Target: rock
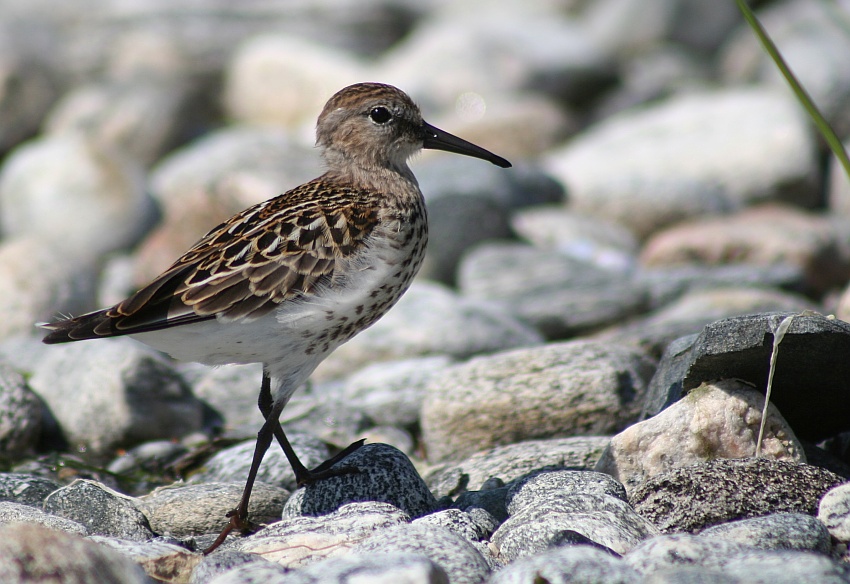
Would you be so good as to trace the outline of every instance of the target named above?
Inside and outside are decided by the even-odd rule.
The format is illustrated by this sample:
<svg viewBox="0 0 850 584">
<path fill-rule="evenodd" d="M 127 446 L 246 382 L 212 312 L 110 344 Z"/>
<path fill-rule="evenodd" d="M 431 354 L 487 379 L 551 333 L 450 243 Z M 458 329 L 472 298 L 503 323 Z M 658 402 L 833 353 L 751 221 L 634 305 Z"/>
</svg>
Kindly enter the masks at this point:
<svg viewBox="0 0 850 584">
<path fill-rule="evenodd" d="M 0 228 L 5 237 L 33 236 L 55 244 L 64 255 L 86 258 L 127 247 L 138 241 L 153 222 L 153 205 L 145 192 L 140 167 L 77 133 L 63 133 L 39 138 L 17 148 L 4 162 L 0 179 L 0 202 L 3 208 Z"/>
<path fill-rule="evenodd" d="M 430 525 L 444 527 L 455 533 L 471 543 L 481 541 L 489 537 L 490 533 L 488 533 L 473 519 L 469 513 L 455 508 L 451 508 L 434 512 L 414 520 L 412 525 Z"/>
<path fill-rule="evenodd" d="M 288 572 L 283 566 L 265 559 L 259 555 L 241 552 L 233 550 L 219 549 L 214 553 L 203 557 L 193 571 L 188 584 L 208 584 L 220 576 L 226 581 L 242 573 L 250 564 L 262 564 L 261 570 L 269 568 L 270 576 L 279 576 Z M 274 581 L 269 578 L 261 582 Z M 246 573 L 246 579 L 241 582 L 248 582 Z M 224 575 L 230 573 L 229 577 Z"/>
<path fill-rule="evenodd" d="M 336 463 L 331 468 L 353 468 L 359 471 L 328 478 L 309 485 L 296 491 L 286 504 L 283 511 L 283 518 L 299 516 L 315 516 L 328 514 L 348 503 L 360 501 L 372 501 L 392 504 L 413 518 L 427 514 L 435 509 L 436 501 L 410 461 L 403 453 L 392 447 L 384 444 L 366 444 Z"/>
<path fill-rule="evenodd" d="M 656 529 L 637 514 L 625 501 L 625 492 L 620 484 L 602 473 L 570 471 L 540 472 L 515 483 L 508 491 L 507 506 L 510 516 L 493 534 L 491 541 L 499 550 L 500 555 L 509 560 L 536 554 L 557 543 L 566 534 L 576 533 L 590 542 L 619 554 L 625 553 L 640 541 L 657 533 Z"/>
<path fill-rule="evenodd" d="M 752 387 L 733 379 L 728 379 L 712 383 L 706 383 L 694 389 L 685 397 L 653 417 L 630 427 L 613 437 L 596 466 L 596 470 L 609 474 L 622 483 L 631 491 L 649 478 L 676 469 L 721 458 L 734 459 L 755 455 L 765 397 Z M 761 454 L 763 458 L 793 462 L 806 462 L 804 450 L 791 429 L 774 405 L 770 403 Z"/>
<path fill-rule="evenodd" d="M 72 483 L 53 492 L 44 500 L 44 510 L 49 513 L 70 519 L 84 525 L 89 535 L 105 535 L 133 541 L 146 541 L 155 537 L 147 518 L 143 513 L 137 500 L 116 492 L 101 484 L 88 480 L 78 479 Z"/>
<path fill-rule="evenodd" d="M 338 559 L 349 554 L 352 548 L 375 532 L 409 522 L 410 516 L 390 504 L 370 502 L 342 504 L 337 510 L 317 517 L 301 516 L 286 517 L 281 521 L 237 543 L 237 547 L 240 551 L 259 555 L 264 558 L 290 568 L 301 567 L 328 558 Z"/>
<path fill-rule="evenodd" d="M 830 534 L 824 524 L 816 518 L 802 513 L 778 513 L 774 514 L 724 523 L 707 528 L 700 533 L 701 537 L 714 538 L 735 542 L 765 550 L 789 550 L 814 551 L 829 556 L 832 550 Z"/>
<path fill-rule="evenodd" d="M 600 550 L 587 546 L 568 546 L 548 550 L 539 554 L 518 559 L 496 573 L 488 580 L 488 584 L 529 584 L 539 581 L 544 581 L 553 584 L 581 583 L 610 584 L 636 584 L 642 581 L 638 573 L 621 560 Z"/>
<path fill-rule="evenodd" d="M 185 120 L 190 119 L 190 84 L 176 79 L 142 81 L 137 78 L 131 79 L 97 81 L 81 86 L 66 94 L 53 110 L 45 123 L 46 133 L 55 135 L 72 132 L 78 132 L 107 151 L 118 152 L 145 167 L 149 166 L 175 145 L 179 138 L 186 134 Z"/>
<path fill-rule="evenodd" d="M 706 326 L 718 320 L 756 313 L 802 311 L 813 309 L 817 306 L 801 296 L 755 286 L 740 286 L 735 284 L 704 288 L 696 287 L 686 292 L 679 298 L 646 315 L 596 333 L 591 337 L 600 341 L 614 342 L 647 352 L 653 356 L 660 356 L 669 344 L 680 337 L 700 332 Z"/>
<path fill-rule="evenodd" d="M 648 240 L 641 253 L 640 260 L 644 266 L 655 266 L 700 263 L 714 265 L 727 264 L 731 262 L 756 265 L 796 265 L 806 276 L 805 289 L 817 296 L 836 286 L 844 284 L 850 277 L 850 249 L 841 240 L 841 236 L 828 217 L 810 213 L 785 205 L 765 205 L 746 209 L 727 217 L 700 218 L 678 224 L 656 234 Z"/>
<path fill-rule="evenodd" d="M 45 499 L 48 495 L 62 486 L 57 482 L 46 478 L 24 473 L 0 473 L 0 501 L 8 501 L 32 506 L 41 509 Z"/>
<path fill-rule="evenodd" d="M 13 460 L 20 459 L 32 452 L 40 435 L 42 422 L 42 404 L 36 395 L 29 389 L 23 376 L 0 360 L 0 453 L 6 458 Z"/>
<path fill-rule="evenodd" d="M 37 332 L 33 323 L 53 320 L 58 313 L 81 312 L 94 303 L 94 283 L 97 271 L 89 260 L 71 257 L 63 249 L 34 236 L 7 238 L 0 242 L 0 332 L 0 339 L 9 339 L 16 336 L 31 336 Z M 17 358 L 9 361 L 18 367 Z"/>
<path fill-rule="evenodd" d="M 374 325 L 339 348 L 317 368 L 312 379 L 319 381 L 340 377 L 371 363 L 440 354 L 461 359 L 480 353 L 487 353 L 522 346 L 536 345 L 543 339 L 535 330 L 492 307 L 463 299 L 444 286 L 426 281 L 415 281 L 395 307 Z M 423 319 L 422 314 L 429 314 L 429 319 Z"/>
<path fill-rule="evenodd" d="M 614 270 L 598 266 L 583 259 L 577 259 L 555 250 L 543 250 L 520 244 L 490 242 L 480 245 L 465 256 L 459 269 L 458 284 L 463 295 L 472 299 L 496 304 L 504 313 L 510 314 L 540 330 L 549 339 L 560 339 L 574 336 L 618 322 L 645 309 L 648 302 L 647 292 L 622 270 Z"/>
<path fill-rule="evenodd" d="M 297 579 L 291 580 L 296 584 L 309 584 L 332 583 L 343 584 L 356 581 L 371 582 L 378 584 L 391 584 L 395 582 L 403 582 L 413 584 L 448 584 L 449 580 L 445 570 L 431 560 L 421 555 L 402 553 L 380 553 L 368 556 L 336 558 L 315 563 L 297 572 Z"/>
<path fill-rule="evenodd" d="M 87 536 L 88 532 L 85 526 L 70 519 L 46 513 L 39 508 L 26 504 L 4 501 L 0 503 L 0 526 L 7 526 L 11 524 L 35 524 L 40 525 L 50 530 L 60 531 L 81 536 Z"/>
<path fill-rule="evenodd" d="M 752 88 L 733 88 L 677 96 L 646 108 L 613 116 L 584 132 L 562 149 L 550 153 L 545 166 L 569 191 L 574 210 L 622 223 L 641 237 L 680 220 L 709 213 L 728 212 L 753 202 L 780 198 L 805 206 L 813 206 L 817 200 L 815 146 L 804 115 L 790 96 L 772 89 Z"/>
<path fill-rule="evenodd" d="M 227 116 L 243 123 L 272 125 L 292 129 L 308 124 L 312 125 L 328 98 L 341 88 L 366 78 L 364 63 L 344 51 L 288 34 L 268 34 L 252 38 L 238 47 L 225 75 L 224 99 Z"/>
<path fill-rule="evenodd" d="M 635 264 L 638 243 L 634 235 L 620 224 L 577 213 L 564 206 L 550 205 L 539 205 L 515 211 L 511 218 L 511 226 L 518 236 L 540 249 L 555 250 L 561 254 L 603 269 L 614 271 L 626 270 Z"/>
<path fill-rule="evenodd" d="M 416 424 L 419 420 L 421 407 L 428 380 L 450 365 L 452 361 L 448 356 L 435 355 L 428 357 L 423 357 L 369 365 L 347 377 L 344 382 L 341 399 L 348 407 L 360 409 L 376 424 L 404 427 Z"/>
<path fill-rule="evenodd" d="M 850 407 L 843 398 L 849 390 L 850 369 L 832 356 L 850 351 L 850 324 L 804 311 L 796 313 L 780 345 L 777 358 L 777 373 L 773 381 L 771 401 L 783 415 L 799 439 L 815 442 L 849 429 Z M 787 313 L 756 314 L 720 320 L 710 324 L 691 343 L 685 342 L 679 345 L 664 358 L 651 384 L 644 409 L 643 417 L 654 415 L 680 398 L 683 394 L 706 381 L 737 378 L 761 390 L 766 387 L 773 337 L 781 322 L 793 314 Z"/>
<path fill-rule="evenodd" d="M 139 565 L 119 553 L 74 535 L 48 529 L 37 525 L 18 524 L 0 527 L 0 580 L 7 582 L 70 582 L 82 584 L 149 584 L 153 582 Z"/>
<path fill-rule="evenodd" d="M 476 453 L 459 463 L 439 465 L 427 475 L 426 481 L 433 492 L 439 495 L 454 495 L 466 491 L 476 491 L 482 488 L 485 482 L 495 477 L 506 484 L 542 467 L 567 467 L 588 470 L 593 468 L 610 440 L 610 437 L 578 436 L 573 437 L 542 440 L 531 440 L 503 446 L 499 446 Z"/>
<path fill-rule="evenodd" d="M 187 537 L 210 533 L 218 533 L 227 523 L 226 515 L 239 504 L 244 487 L 244 483 L 221 483 L 211 482 L 198 485 L 173 485 L 156 489 L 140 499 L 152 529 L 158 534 L 168 534 L 175 537 Z M 270 523 L 277 520 L 290 493 L 285 489 L 258 481 L 254 484 L 248 510 L 248 520 L 254 524 Z"/>
<path fill-rule="evenodd" d="M 180 546 L 161 541 L 154 541 L 142 543 L 123 539 L 99 536 L 91 536 L 89 540 L 120 553 L 142 567 L 149 577 L 158 582 L 188 582 L 195 569 L 202 559 L 200 555 L 191 552 Z"/>
<path fill-rule="evenodd" d="M 431 461 L 459 460 L 481 449 L 525 440 L 580 435 L 593 435 L 616 431 L 634 420 L 653 364 L 644 355 L 613 345 L 603 345 L 588 341 L 573 341 L 536 348 L 522 349 L 476 358 L 464 364 L 449 368 L 429 382 L 422 414 L 423 436 Z"/>
<path fill-rule="evenodd" d="M 840 136 L 846 136 L 850 127 L 850 117 L 843 106 L 850 95 L 850 76 L 839 56 L 850 49 L 850 42 L 843 27 L 831 11 L 820 6 L 802 2 L 781 2 L 758 10 L 758 17 L 773 41 L 780 48 L 783 58 L 819 109 Z M 725 83 L 744 84 L 752 83 L 786 89 L 788 84 L 749 27 L 742 23 L 719 52 L 719 74 Z"/>
<path fill-rule="evenodd" d="M 200 378 L 191 384 L 194 395 L 207 403 L 221 415 L 226 426 L 231 429 L 254 433 L 261 427 L 264 421 L 256 403 L 262 375 L 262 365 L 258 363 L 246 365 L 234 364 L 205 368 Z"/>
<path fill-rule="evenodd" d="M 718 459 L 704 463 L 674 470 L 650 478 L 631 493 L 629 499 L 637 512 L 664 532 L 686 531 L 695 532 L 723 522 L 784 512 L 816 514 L 818 502 L 825 492 L 842 482 L 841 478 L 828 471 L 808 465 L 761 459 L 746 459 L 740 460 Z"/>
<path fill-rule="evenodd" d="M 784 550 L 780 551 L 759 551 L 732 556 L 723 567 L 724 573 L 740 579 L 743 582 L 758 584 L 793 584 L 803 581 L 810 581 L 828 584 L 845 584 L 850 581 L 850 572 L 846 565 L 823 555 L 793 550 Z"/>
<path fill-rule="evenodd" d="M 189 482 L 194 484 L 216 482 L 244 483 L 249 473 L 256 441 L 250 440 L 222 450 L 205 462 L 201 470 L 190 477 Z M 291 491 L 296 489 L 295 475 L 281 448 L 273 443 L 266 453 L 257 475 L 257 480 L 268 484 L 285 488 Z M 315 437 L 294 431 L 286 435 L 300 460 L 308 468 L 316 467 L 329 457 L 328 447 Z"/>
<path fill-rule="evenodd" d="M 160 354 L 127 338 L 102 340 L 94 343 L 77 343 L 51 347 L 33 373 L 30 385 L 46 403 L 61 426 L 69 442 L 75 446 L 83 446 L 96 454 L 105 454 L 120 446 L 128 446 L 150 440 L 183 436 L 201 428 L 201 404 L 190 392 L 183 381 Z"/>
<path fill-rule="evenodd" d="M 850 483 L 845 483 L 831 489 L 824 495 L 819 504 L 817 517 L 826 527 L 832 537 L 841 542 L 850 542 Z"/>
<path fill-rule="evenodd" d="M 624 558 L 626 564 L 645 576 L 681 565 L 695 565 L 704 570 L 722 569 L 728 557 L 734 554 L 741 554 L 751 549 L 747 545 L 731 541 L 711 539 L 682 533 L 656 536 L 633 548 Z"/>
<path fill-rule="evenodd" d="M 448 576 L 448 581 L 460 584 L 470 584 L 484 581 L 490 571 L 486 561 L 473 545 L 445 527 L 430 525 L 400 525 L 381 530 L 353 547 L 351 551 L 352 555 L 372 557 L 377 553 L 408 553 L 424 556 L 442 568 Z"/>
<path fill-rule="evenodd" d="M 234 568 L 223 572 L 208 581 L 197 580 L 205 584 L 286 584 L 286 581 L 292 582 L 294 577 L 291 571 L 276 563 L 263 560 L 249 563 L 247 566 L 238 566 Z"/>
</svg>

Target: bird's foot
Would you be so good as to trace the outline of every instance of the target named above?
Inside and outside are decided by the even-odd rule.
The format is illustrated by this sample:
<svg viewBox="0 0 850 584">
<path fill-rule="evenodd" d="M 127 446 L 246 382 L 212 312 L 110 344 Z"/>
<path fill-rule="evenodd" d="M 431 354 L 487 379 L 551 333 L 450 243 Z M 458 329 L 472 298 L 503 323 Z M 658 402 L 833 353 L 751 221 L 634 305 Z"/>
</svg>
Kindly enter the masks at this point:
<svg viewBox="0 0 850 584">
<path fill-rule="evenodd" d="M 306 486 L 320 480 L 336 476 L 359 473 L 361 471 L 355 467 L 345 466 L 337 468 L 331 468 L 336 464 L 346 458 L 351 454 L 363 446 L 365 439 L 361 439 L 353 443 L 343 450 L 331 458 L 325 461 L 313 469 L 301 474 L 301 476 L 296 476 L 296 482 L 298 487 Z"/>
<path fill-rule="evenodd" d="M 202 552 L 205 556 L 209 554 L 220 546 L 225 541 L 227 536 L 234 530 L 245 533 L 253 530 L 256 526 L 247 520 L 247 512 L 244 512 L 238 507 L 225 514 L 229 521 L 214 542 Z"/>
</svg>

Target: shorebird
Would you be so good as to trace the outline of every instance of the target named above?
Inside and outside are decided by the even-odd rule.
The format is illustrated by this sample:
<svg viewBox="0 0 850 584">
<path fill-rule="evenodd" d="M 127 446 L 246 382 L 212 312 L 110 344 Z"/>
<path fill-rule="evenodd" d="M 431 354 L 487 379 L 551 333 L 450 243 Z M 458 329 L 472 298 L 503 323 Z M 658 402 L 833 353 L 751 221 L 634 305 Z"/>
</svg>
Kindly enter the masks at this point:
<svg viewBox="0 0 850 584">
<path fill-rule="evenodd" d="M 258 405 L 265 421 L 258 433 L 252 463 L 240 503 L 227 516 L 231 519 L 207 554 L 217 547 L 233 529 L 248 530 L 248 503 L 258 469 L 273 437 L 278 441 L 294 471 L 298 487 L 354 469 L 332 467 L 364 442 L 357 442 L 311 471 L 299 461 L 278 420 L 293 392 L 304 383 L 319 363 L 335 349 L 384 315 L 407 289 L 423 261 L 428 233 L 425 201 L 406 160 L 421 149 L 436 149 L 480 158 L 505 169 L 512 164 L 497 155 L 428 124 L 411 98 L 396 87 L 377 83 L 361 83 L 345 87 L 329 99 L 318 119 L 316 138 L 328 172 L 281 195 L 252 206 L 211 230 L 159 277 L 116 306 L 41 326 L 51 330 L 42 340 L 49 344 L 126 335 L 179 359 L 213 365 L 260 362 L 264 365 Z"/>
</svg>

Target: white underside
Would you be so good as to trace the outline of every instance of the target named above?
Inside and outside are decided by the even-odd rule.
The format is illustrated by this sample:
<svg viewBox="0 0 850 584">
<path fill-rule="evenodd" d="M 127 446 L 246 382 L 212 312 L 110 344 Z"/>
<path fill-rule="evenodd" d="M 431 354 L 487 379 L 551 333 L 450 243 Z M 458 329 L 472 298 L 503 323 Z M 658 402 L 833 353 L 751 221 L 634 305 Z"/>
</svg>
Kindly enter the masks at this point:
<svg viewBox="0 0 850 584">
<path fill-rule="evenodd" d="M 340 343 L 330 344 L 326 351 L 317 351 L 310 356 L 306 352 L 311 340 L 303 337 L 303 331 L 315 331 L 319 334 L 329 326 L 328 311 L 352 319 L 356 318 L 355 307 L 368 303 L 370 292 L 388 280 L 397 263 L 404 254 L 387 246 L 378 253 L 365 254 L 351 264 L 345 286 L 328 288 L 310 299 L 283 303 L 274 311 L 254 320 L 222 323 L 216 319 L 133 335 L 133 338 L 182 361 L 193 361 L 210 365 L 263 363 L 273 378 L 275 401 L 282 397 L 286 399 Z M 371 257 L 375 260 L 366 265 L 362 257 Z"/>
</svg>

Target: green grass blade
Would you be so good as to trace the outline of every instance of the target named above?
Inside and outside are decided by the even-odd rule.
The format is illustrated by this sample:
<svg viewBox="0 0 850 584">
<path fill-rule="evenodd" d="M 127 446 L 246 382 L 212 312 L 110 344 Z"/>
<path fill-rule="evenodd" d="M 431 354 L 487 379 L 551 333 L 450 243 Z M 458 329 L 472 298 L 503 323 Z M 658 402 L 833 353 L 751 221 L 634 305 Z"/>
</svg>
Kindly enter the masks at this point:
<svg viewBox="0 0 850 584">
<path fill-rule="evenodd" d="M 735 0 L 738 6 L 747 22 L 761 42 L 763 46 L 774 62 L 812 119 L 832 151 L 842 164 L 849 179 L 850 179 L 850 161 L 841 141 L 836 135 L 832 128 L 792 72 L 774 44 L 748 5 L 745 0 Z"/>
</svg>

